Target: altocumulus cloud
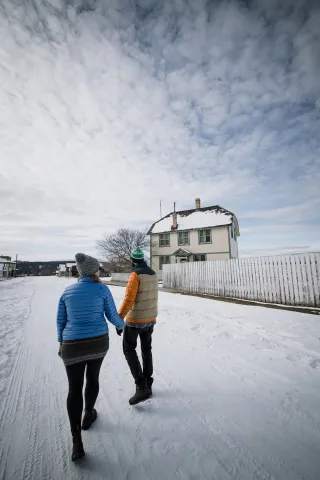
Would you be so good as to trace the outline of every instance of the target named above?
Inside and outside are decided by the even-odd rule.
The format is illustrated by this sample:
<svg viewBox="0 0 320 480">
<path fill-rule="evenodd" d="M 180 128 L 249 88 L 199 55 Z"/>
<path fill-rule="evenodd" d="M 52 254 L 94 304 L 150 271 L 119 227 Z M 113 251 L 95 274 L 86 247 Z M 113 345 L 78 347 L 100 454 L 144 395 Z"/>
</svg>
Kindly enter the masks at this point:
<svg viewBox="0 0 320 480">
<path fill-rule="evenodd" d="M 317 0 L 223 0 L 219 1 L 145 0 L 65 0 L 29 1 L 1 0 L 0 13 L 0 191 L 1 253 L 17 253 L 28 259 L 66 258 L 81 249 L 94 253 L 94 241 L 104 233 L 122 226 L 146 227 L 159 217 L 159 199 L 163 201 L 165 211 L 170 211 L 175 200 L 180 208 L 188 208 L 199 195 L 204 204 L 221 204 L 238 215 L 242 232 L 240 247 L 243 255 L 319 249 L 320 217 L 319 187 L 320 183 L 320 8 Z"/>
</svg>

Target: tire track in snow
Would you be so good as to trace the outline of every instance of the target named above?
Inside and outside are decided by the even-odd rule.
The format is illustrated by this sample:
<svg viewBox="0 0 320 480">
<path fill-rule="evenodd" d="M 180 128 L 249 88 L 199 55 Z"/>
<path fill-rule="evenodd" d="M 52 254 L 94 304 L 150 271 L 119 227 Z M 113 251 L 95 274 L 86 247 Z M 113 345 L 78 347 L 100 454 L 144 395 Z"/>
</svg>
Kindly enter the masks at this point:
<svg viewBox="0 0 320 480">
<path fill-rule="evenodd" d="M 55 478 L 63 478 L 70 479 L 74 478 L 70 462 L 71 452 L 70 448 L 71 444 L 71 435 L 69 432 L 69 425 L 66 412 L 66 405 L 62 398 L 62 393 L 60 388 L 61 374 L 65 375 L 64 369 L 57 368 L 62 362 L 57 353 L 58 349 L 56 341 L 56 333 L 55 318 L 56 304 L 54 301 L 54 316 L 47 327 L 42 324 L 43 329 L 39 336 L 39 345 L 42 345 L 42 350 L 46 356 L 46 364 L 41 370 L 42 374 L 39 379 L 41 386 L 41 394 L 38 400 L 40 404 L 40 410 L 47 408 L 49 415 L 47 415 L 45 421 L 48 434 L 44 433 L 44 441 L 47 452 L 49 450 L 51 454 L 46 456 L 45 471 L 39 469 L 37 476 L 42 479 L 46 473 L 48 480 Z M 41 456 L 41 451 L 38 442 L 35 455 Z M 39 427 L 39 434 L 43 433 Z M 69 439 L 68 447 L 67 449 L 67 443 Z M 43 307 L 41 304 L 40 311 Z M 41 357 L 39 361 L 41 364 Z"/>
<path fill-rule="evenodd" d="M 23 336 L 21 340 L 17 355 L 12 368 L 12 374 L 7 387 L 4 393 L 4 401 L 0 416 L 0 456 L 1 460 L 0 469 L 0 478 L 6 479 L 7 463 L 8 455 L 10 451 L 10 442 L 7 437 L 11 438 L 10 432 L 5 434 L 4 430 L 9 421 L 15 414 L 20 393 L 21 393 L 22 379 L 22 374 L 26 357 L 25 352 L 28 336 L 31 326 L 31 316 L 32 302 L 35 292 L 34 285 L 31 285 L 31 293 L 28 302 L 28 312 Z"/>
<path fill-rule="evenodd" d="M 61 414 L 66 406 L 62 404 L 61 393 L 55 390 L 52 394 L 51 403 L 52 407 L 52 411 L 56 413 L 53 416 L 53 426 L 50 421 L 50 436 L 54 444 L 54 450 L 57 454 L 56 459 L 62 468 L 62 470 L 66 478 L 72 478 L 67 476 L 70 474 L 70 462 L 71 448 L 67 449 L 66 435 L 65 430 L 69 428 L 69 424 L 64 421 L 64 416 Z M 71 433 L 70 435 L 69 447 L 71 445 Z M 55 380 L 57 380 L 57 377 L 55 373 Z"/>
<path fill-rule="evenodd" d="M 110 383 L 106 379 L 106 372 L 101 376 L 100 398 L 99 404 L 104 399 L 104 404 L 108 405 L 112 419 L 116 421 L 119 433 L 116 438 L 116 441 L 112 441 L 112 448 L 116 454 L 118 462 L 117 467 L 117 478 L 125 480 L 129 480 L 138 478 L 152 480 L 156 480 L 148 465 L 137 465 L 137 460 L 139 457 L 137 450 L 137 445 L 141 446 L 144 441 L 144 436 L 147 426 L 140 422 L 135 430 L 134 441 L 121 432 L 121 423 L 129 425 L 132 418 L 132 407 L 129 407 L 126 397 L 117 398 L 116 396 L 110 395 Z M 116 375 L 117 365 L 112 361 L 112 357 L 108 359 L 108 353 L 105 360 L 106 364 L 109 361 L 107 368 L 113 372 L 113 376 Z M 97 439 L 101 446 L 104 444 L 103 440 L 105 440 L 104 436 L 98 434 Z M 110 455 L 110 445 L 105 451 L 105 455 Z M 126 459 L 126 465 L 122 460 Z M 139 468 L 139 472 L 135 471 Z"/>
<path fill-rule="evenodd" d="M 31 294 L 28 301 L 28 313 L 25 327 L 23 336 L 20 343 L 16 357 L 12 369 L 13 373 L 5 390 L 4 395 L 5 401 L 4 399 L 3 405 L 0 416 L 0 425 L 3 425 L 9 415 L 9 409 L 12 405 L 12 398 L 16 398 L 15 390 L 19 381 L 17 377 L 21 369 L 21 364 L 24 358 L 24 354 L 23 352 L 25 347 L 28 331 L 30 327 L 30 323 L 31 307 L 32 301 L 34 294 L 34 285 L 32 285 L 32 289 Z"/>
<path fill-rule="evenodd" d="M 25 378 L 26 364 L 38 365 L 38 350 L 34 348 L 34 344 L 37 343 L 37 329 L 34 328 L 34 319 L 31 315 L 32 309 L 32 304 L 35 292 L 35 285 L 33 285 L 33 292 L 29 302 L 29 310 L 28 327 L 25 332 L 25 337 L 19 353 L 19 359 L 14 372 L 12 386 L 7 398 L 11 400 L 7 406 L 7 416 L 5 419 L 11 418 L 11 425 L 14 420 L 21 423 L 21 434 L 25 438 L 24 448 L 21 452 L 23 459 L 20 464 L 20 473 L 16 472 L 16 478 L 21 478 L 21 480 L 30 480 L 36 478 L 35 474 L 38 458 L 35 454 L 37 446 L 37 437 L 36 433 L 39 413 L 39 405 L 36 399 L 38 393 L 36 387 L 35 383 L 28 383 Z M 8 429 L 7 439 L 8 445 L 14 440 L 13 434 L 14 429 Z M 21 417 L 21 413 L 27 410 L 27 414 Z M 8 435 L 10 440 L 8 442 Z"/>
<path fill-rule="evenodd" d="M 39 415 L 39 405 L 36 399 L 36 389 L 31 386 L 27 389 L 24 404 L 29 405 L 28 413 L 26 421 L 26 438 L 28 438 L 27 446 L 24 452 L 24 456 L 22 464 L 23 466 L 21 476 L 21 480 L 29 480 L 36 478 L 34 474 L 37 463 L 36 463 L 38 458 L 35 454 L 38 439 L 36 434 L 38 417 Z"/>
<path fill-rule="evenodd" d="M 66 462 L 70 462 L 69 453 L 66 459 L 65 436 L 61 434 L 63 421 L 60 416 L 62 408 L 54 355 L 56 355 L 56 336 L 54 318 L 57 302 L 51 291 L 46 288 L 46 279 L 42 280 L 36 279 L 33 285 L 33 293 L 29 303 L 29 317 L 23 340 L 14 367 L 1 419 L 2 429 L 0 443 L 1 461 L 0 478 L 4 480 L 34 480 L 39 479 L 48 480 L 64 478 L 71 479 L 70 468 Z M 19 462 L 15 462 L 18 451 L 20 456 Z"/>
</svg>

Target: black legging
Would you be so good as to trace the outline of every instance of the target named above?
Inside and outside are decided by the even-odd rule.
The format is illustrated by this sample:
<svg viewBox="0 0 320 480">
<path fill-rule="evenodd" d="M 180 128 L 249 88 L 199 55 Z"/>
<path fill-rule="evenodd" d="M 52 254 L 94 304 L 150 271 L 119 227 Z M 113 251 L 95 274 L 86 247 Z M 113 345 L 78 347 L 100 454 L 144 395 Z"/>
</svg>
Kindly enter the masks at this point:
<svg viewBox="0 0 320 480">
<path fill-rule="evenodd" d="M 76 431 L 80 428 L 83 409 L 83 397 L 82 390 L 83 392 L 84 374 L 86 369 L 85 407 L 86 410 L 92 410 L 95 404 L 99 391 L 99 377 L 100 369 L 104 358 L 99 358 L 99 359 L 83 362 L 72 365 L 66 367 L 69 385 L 69 391 L 67 399 L 67 408 L 72 432 Z"/>
</svg>

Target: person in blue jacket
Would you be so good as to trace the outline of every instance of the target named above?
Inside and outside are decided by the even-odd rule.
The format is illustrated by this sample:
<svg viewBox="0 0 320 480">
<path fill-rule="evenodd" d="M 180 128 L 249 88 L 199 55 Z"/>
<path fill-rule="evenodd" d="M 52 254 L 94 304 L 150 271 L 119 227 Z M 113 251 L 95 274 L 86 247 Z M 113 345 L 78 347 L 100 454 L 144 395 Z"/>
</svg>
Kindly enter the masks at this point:
<svg viewBox="0 0 320 480">
<path fill-rule="evenodd" d="M 79 281 L 67 287 L 60 299 L 57 316 L 57 323 L 58 341 L 60 345 L 59 354 L 63 361 L 66 369 L 69 385 L 69 390 L 67 400 L 67 407 L 73 440 L 72 461 L 82 458 L 85 454 L 82 439 L 81 430 L 87 430 L 97 418 L 97 413 L 94 407 L 99 391 L 99 373 L 104 358 L 109 348 L 109 340 L 107 318 L 116 328 L 119 336 L 124 326 L 124 322 L 117 312 L 112 295 L 108 287 L 100 282 L 99 275 L 100 264 L 98 260 L 81 252 L 75 255 L 79 276 Z M 83 406 L 83 388 L 85 371 L 86 373 L 86 385 L 84 394 L 85 410 L 82 420 Z"/>
</svg>

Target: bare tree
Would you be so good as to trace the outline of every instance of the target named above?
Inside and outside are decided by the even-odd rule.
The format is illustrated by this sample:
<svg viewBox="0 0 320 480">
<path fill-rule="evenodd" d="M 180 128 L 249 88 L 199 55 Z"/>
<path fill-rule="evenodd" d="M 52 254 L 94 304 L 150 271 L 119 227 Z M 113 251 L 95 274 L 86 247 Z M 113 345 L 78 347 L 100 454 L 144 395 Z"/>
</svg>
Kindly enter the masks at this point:
<svg viewBox="0 0 320 480">
<path fill-rule="evenodd" d="M 100 254 L 112 264 L 119 271 L 126 269 L 131 265 L 130 257 L 133 249 L 138 248 L 149 251 L 150 241 L 145 231 L 134 229 L 123 229 L 119 229 L 119 230 L 113 234 L 106 235 L 103 239 L 97 241 L 97 248 Z"/>
</svg>

